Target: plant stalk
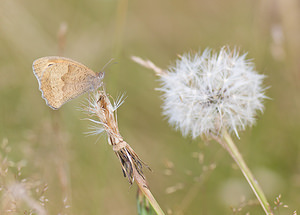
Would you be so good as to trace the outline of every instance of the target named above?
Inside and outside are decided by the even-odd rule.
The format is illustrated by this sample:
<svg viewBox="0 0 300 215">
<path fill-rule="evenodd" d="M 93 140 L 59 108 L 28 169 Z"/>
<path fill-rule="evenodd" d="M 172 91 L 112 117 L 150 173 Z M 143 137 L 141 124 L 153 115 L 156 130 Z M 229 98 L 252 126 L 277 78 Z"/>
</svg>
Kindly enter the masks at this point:
<svg viewBox="0 0 300 215">
<path fill-rule="evenodd" d="M 241 155 L 228 132 L 226 131 L 222 134 L 224 135 L 223 137 L 225 141 L 220 142 L 227 151 L 228 151 L 231 156 L 235 161 L 239 167 L 249 184 L 257 198 L 266 214 L 269 215 L 273 215 L 273 213 L 263 191 L 254 177 L 250 170 L 247 166 Z"/>
<path fill-rule="evenodd" d="M 163 211 L 160 207 L 156 200 L 150 191 L 148 187 L 148 186 L 145 185 L 145 181 L 140 174 L 138 174 L 136 169 L 134 167 L 133 169 L 133 173 L 135 181 L 137 185 L 142 192 L 148 200 L 157 214 L 158 215 L 165 215 Z"/>
</svg>

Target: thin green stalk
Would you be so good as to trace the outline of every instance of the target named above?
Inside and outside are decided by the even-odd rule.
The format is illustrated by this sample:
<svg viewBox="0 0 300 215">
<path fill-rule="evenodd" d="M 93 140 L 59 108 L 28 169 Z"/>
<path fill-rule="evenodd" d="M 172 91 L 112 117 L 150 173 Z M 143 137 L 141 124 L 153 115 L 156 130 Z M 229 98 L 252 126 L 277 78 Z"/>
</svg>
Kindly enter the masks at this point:
<svg viewBox="0 0 300 215">
<path fill-rule="evenodd" d="M 250 170 L 247 166 L 241 155 L 228 132 L 226 130 L 223 135 L 225 135 L 223 137 L 225 141 L 220 142 L 230 154 L 235 161 L 238 165 L 242 172 L 252 189 L 257 198 L 266 214 L 269 215 L 273 215 L 273 213 L 263 191 L 254 177 Z"/>
</svg>

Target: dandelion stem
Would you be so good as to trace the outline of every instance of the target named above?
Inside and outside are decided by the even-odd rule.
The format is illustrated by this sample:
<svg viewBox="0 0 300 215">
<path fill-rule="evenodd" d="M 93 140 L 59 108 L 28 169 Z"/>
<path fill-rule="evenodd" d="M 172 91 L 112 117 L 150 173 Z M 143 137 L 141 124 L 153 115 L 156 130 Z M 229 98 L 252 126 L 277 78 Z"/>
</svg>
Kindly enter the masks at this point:
<svg viewBox="0 0 300 215">
<path fill-rule="evenodd" d="M 273 215 L 273 213 L 263 191 L 254 177 L 250 170 L 247 166 L 241 155 L 228 132 L 226 130 L 223 135 L 225 135 L 223 137 L 225 141 L 219 140 L 221 144 L 228 151 L 231 156 L 235 161 L 241 170 L 244 176 L 248 182 L 257 198 L 266 214 L 269 215 Z"/>
</svg>

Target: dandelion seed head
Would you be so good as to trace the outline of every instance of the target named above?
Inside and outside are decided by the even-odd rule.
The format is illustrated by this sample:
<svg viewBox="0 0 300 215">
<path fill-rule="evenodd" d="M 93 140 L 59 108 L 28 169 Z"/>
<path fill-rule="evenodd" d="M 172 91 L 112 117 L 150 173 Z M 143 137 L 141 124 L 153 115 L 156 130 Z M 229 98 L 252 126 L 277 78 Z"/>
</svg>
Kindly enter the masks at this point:
<svg viewBox="0 0 300 215">
<path fill-rule="evenodd" d="M 263 100 L 268 97 L 264 96 L 265 88 L 262 86 L 265 76 L 257 73 L 254 68 L 253 62 L 246 59 L 246 54 L 240 56 L 236 49 L 230 52 L 229 48 L 223 47 L 218 54 L 209 49 L 193 54 L 189 53 L 183 55 L 166 71 L 166 75 L 160 76 L 161 86 L 159 89 L 162 93 L 163 103 L 162 107 L 163 113 L 171 124 L 185 136 L 190 135 L 194 138 L 204 135 L 220 135 L 223 128 L 238 135 L 238 131 L 243 130 L 248 126 L 252 126 L 255 122 L 255 117 L 258 111 L 263 112 Z"/>
</svg>

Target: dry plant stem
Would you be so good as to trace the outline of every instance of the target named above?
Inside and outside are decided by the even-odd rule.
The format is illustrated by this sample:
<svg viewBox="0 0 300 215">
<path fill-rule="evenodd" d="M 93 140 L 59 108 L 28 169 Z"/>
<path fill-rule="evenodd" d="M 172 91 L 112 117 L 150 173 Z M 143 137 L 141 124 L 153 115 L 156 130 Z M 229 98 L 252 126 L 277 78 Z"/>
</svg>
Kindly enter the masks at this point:
<svg viewBox="0 0 300 215">
<path fill-rule="evenodd" d="M 134 151 L 129 145 L 128 143 L 124 141 L 119 131 L 119 130 L 116 118 L 117 118 L 116 111 L 117 107 L 114 105 L 112 105 L 105 91 L 99 91 L 96 95 L 94 100 L 90 100 L 89 104 L 89 108 L 88 112 L 96 116 L 100 120 L 96 123 L 102 125 L 104 131 L 106 131 L 110 145 L 112 145 L 113 150 L 118 158 L 120 162 L 124 175 L 128 180 L 131 185 L 135 181 L 139 188 L 143 193 L 158 215 L 164 215 L 164 213 L 150 191 L 148 187 L 146 179 L 143 173 L 143 165 L 146 166 Z"/>
<path fill-rule="evenodd" d="M 110 139 L 111 144 L 112 142 L 113 149 L 119 160 L 121 164 L 124 174 L 128 179 L 130 184 L 132 184 L 134 180 L 135 181 L 140 190 L 141 190 L 152 206 L 158 215 L 164 215 L 164 213 L 148 188 L 147 182 L 144 176 L 142 171 L 143 163 L 138 156 L 130 146 L 125 141 L 119 142 L 116 141 L 116 139 Z"/>
<path fill-rule="evenodd" d="M 141 190 L 152 206 L 158 215 L 164 215 L 164 213 L 150 191 L 148 187 L 146 179 L 143 174 L 142 169 L 144 163 L 142 162 L 138 156 L 130 146 L 124 141 L 120 142 L 116 142 L 116 140 L 112 139 L 110 139 L 111 144 L 112 142 L 113 149 L 115 153 L 119 159 L 125 176 L 127 176 L 128 179 L 130 184 L 132 184 L 134 180 L 135 181 L 140 190 Z"/>
<path fill-rule="evenodd" d="M 135 62 L 146 68 L 153 70 L 157 76 L 161 76 L 166 75 L 166 72 L 162 69 L 156 66 L 152 61 L 148 60 L 143 60 L 142 58 L 135 56 L 131 56 L 131 59 Z"/>
<path fill-rule="evenodd" d="M 218 141 L 229 153 L 238 165 L 242 172 L 244 176 L 248 182 L 266 214 L 269 215 L 273 215 L 273 213 L 263 191 L 254 177 L 250 170 L 247 166 L 236 146 L 227 131 L 225 131 L 223 135 L 224 140 L 218 139 Z"/>
<path fill-rule="evenodd" d="M 164 215 L 164 213 L 155 199 L 149 189 L 144 178 L 139 174 L 135 168 L 133 170 L 133 175 L 135 179 L 135 181 L 140 190 L 141 191 L 142 191 L 145 196 L 148 200 L 151 205 L 158 215 Z"/>
</svg>

